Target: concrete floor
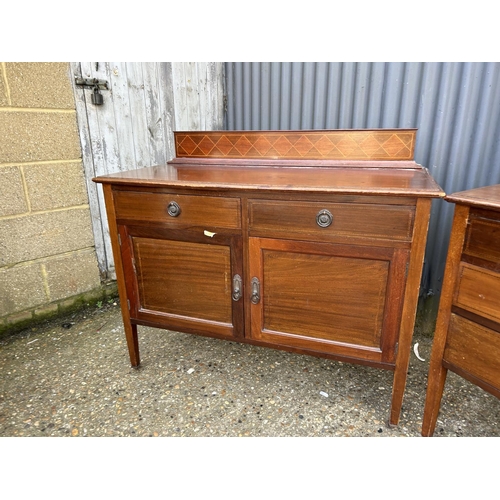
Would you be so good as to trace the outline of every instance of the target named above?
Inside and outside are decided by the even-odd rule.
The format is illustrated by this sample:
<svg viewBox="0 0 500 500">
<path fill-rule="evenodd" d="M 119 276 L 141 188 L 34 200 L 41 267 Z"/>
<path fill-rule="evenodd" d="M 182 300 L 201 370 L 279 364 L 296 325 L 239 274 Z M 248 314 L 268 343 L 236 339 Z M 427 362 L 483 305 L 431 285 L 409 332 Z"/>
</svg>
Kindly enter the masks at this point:
<svg viewBox="0 0 500 500">
<path fill-rule="evenodd" d="M 140 347 L 142 364 L 139 370 L 130 367 L 119 307 L 112 301 L 100 308 L 89 309 L 0 339 L 0 436 L 124 436 L 313 437 L 370 436 L 375 437 L 420 436 L 431 342 L 430 338 L 415 336 L 423 362 L 412 353 L 400 425 L 388 427 L 392 380 L 392 372 L 258 347 L 163 330 L 139 327 Z M 500 400 L 449 372 L 435 436 L 457 436 L 496 437 L 500 435 Z"/>
</svg>

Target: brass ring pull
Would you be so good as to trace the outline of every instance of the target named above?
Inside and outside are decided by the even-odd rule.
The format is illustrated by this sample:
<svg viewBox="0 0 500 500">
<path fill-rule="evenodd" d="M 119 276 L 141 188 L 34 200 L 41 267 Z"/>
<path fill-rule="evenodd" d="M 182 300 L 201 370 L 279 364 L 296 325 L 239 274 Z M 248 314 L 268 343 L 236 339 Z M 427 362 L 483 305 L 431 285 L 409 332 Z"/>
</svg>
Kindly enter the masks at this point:
<svg viewBox="0 0 500 500">
<path fill-rule="evenodd" d="M 174 201 L 173 201 L 168 204 L 167 211 L 170 216 L 175 217 L 179 216 L 181 212 L 181 209 L 179 205 Z"/>
<path fill-rule="evenodd" d="M 318 226 L 323 227 L 327 227 L 331 225 L 333 221 L 333 217 L 330 211 L 329 211 L 325 209 L 317 213 L 316 220 Z"/>
</svg>

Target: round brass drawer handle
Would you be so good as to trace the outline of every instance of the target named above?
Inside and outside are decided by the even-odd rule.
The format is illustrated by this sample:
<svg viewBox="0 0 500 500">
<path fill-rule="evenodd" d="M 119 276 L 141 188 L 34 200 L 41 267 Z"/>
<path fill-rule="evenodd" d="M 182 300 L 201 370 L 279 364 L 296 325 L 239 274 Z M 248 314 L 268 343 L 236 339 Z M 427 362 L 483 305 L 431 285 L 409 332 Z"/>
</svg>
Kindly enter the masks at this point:
<svg viewBox="0 0 500 500">
<path fill-rule="evenodd" d="M 323 227 L 327 227 L 331 225 L 333 221 L 333 217 L 330 211 L 329 211 L 325 209 L 317 213 L 316 220 L 318 226 Z"/>
<path fill-rule="evenodd" d="M 181 208 L 180 208 L 179 204 L 174 201 L 173 201 L 168 204 L 167 211 L 170 216 L 175 217 L 179 216 L 181 212 Z"/>
</svg>

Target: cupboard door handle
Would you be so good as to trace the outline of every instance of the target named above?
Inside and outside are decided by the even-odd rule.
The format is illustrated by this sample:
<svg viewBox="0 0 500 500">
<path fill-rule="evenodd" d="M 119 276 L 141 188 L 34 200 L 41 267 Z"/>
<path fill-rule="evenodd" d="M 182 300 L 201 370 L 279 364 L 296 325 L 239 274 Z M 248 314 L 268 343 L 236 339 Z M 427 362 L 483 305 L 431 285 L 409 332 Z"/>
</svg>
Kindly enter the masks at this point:
<svg viewBox="0 0 500 500">
<path fill-rule="evenodd" d="M 258 304 L 260 301 L 260 283 L 257 277 L 253 277 L 251 281 L 251 290 L 252 288 L 251 302 L 254 304 Z"/>
<path fill-rule="evenodd" d="M 181 212 L 181 208 L 180 208 L 179 204 L 174 201 L 173 201 L 168 204 L 167 211 L 170 216 L 175 217 L 179 216 Z"/>
<path fill-rule="evenodd" d="M 241 289 L 242 281 L 240 275 L 236 274 L 233 278 L 233 291 L 232 298 L 235 302 L 236 301 L 240 300 L 242 293 Z"/>
<path fill-rule="evenodd" d="M 323 227 L 327 227 L 331 225 L 333 221 L 333 217 L 330 211 L 329 211 L 325 209 L 317 213 L 316 220 L 318 226 Z"/>
</svg>

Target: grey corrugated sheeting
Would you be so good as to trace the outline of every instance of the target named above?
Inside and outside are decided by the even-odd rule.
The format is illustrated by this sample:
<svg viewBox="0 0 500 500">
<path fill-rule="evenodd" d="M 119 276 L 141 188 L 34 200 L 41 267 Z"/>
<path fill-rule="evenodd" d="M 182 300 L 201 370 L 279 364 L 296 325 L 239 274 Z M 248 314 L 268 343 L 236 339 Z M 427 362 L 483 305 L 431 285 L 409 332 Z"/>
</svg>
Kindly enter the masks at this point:
<svg viewBox="0 0 500 500">
<path fill-rule="evenodd" d="M 414 160 L 427 167 L 441 187 L 449 194 L 471 188 L 500 183 L 500 63 L 492 62 L 412 63 L 396 62 L 387 63 L 271 62 L 228 62 L 225 67 L 228 102 L 225 129 L 232 130 L 340 129 L 365 128 L 419 128 Z M 433 203 L 422 286 L 423 296 L 439 296 L 444 268 L 453 211 L 451 205 L 440 200 Z"/>
</svg>

